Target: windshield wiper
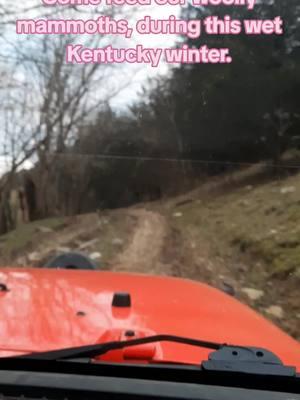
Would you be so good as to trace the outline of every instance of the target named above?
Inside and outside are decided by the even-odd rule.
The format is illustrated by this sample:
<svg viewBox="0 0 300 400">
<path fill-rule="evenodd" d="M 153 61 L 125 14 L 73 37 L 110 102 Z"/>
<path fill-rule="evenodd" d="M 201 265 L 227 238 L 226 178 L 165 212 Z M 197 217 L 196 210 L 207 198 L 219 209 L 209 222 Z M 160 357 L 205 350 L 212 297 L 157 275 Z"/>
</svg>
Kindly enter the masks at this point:
<svg viewBox="0 0 300 400">
<path fill-rule="evenodd" d="M 90 345 L 77 347 L 67 348 L 59 350 L 27 354 L 28 355 L 18 356 L 18 358 L 25 358 L 45 360 L 62 360 L 84 358 L 91 358 L 103 355 L 110 351 L 114 350 L 123 349 L 128 347 L 140 345 L 165 341 L 184 344 L 208 349 L 217 350 L 228 345 L 218 343 L 183 337 L 172 335 L 163 335 L 158 335 L 123 341 L 114 341 L 101 344 Z"/>
<path fill-rule="evenodd" d="M 140 345 L 165 341 L 184 344 L 214 350 L 214 352 L 210 353 L 207 361 L 199 362 L 203 371 L 210 372 L 241 373 L 261 375 L 295 377 L 296 375 L 296 367 L 285 366 L 279 358 L 269 350 L 253 347 L 230 345 L 177 336 L 163 334 L 125 341 L 114 341 L 105 343 L 64 349 L 31 354 L 15 357 L 25 359 L 50 361 L 67 360 L 90 359 L 94 357 L 103 355 L 110 351 Z"/>
</svg>

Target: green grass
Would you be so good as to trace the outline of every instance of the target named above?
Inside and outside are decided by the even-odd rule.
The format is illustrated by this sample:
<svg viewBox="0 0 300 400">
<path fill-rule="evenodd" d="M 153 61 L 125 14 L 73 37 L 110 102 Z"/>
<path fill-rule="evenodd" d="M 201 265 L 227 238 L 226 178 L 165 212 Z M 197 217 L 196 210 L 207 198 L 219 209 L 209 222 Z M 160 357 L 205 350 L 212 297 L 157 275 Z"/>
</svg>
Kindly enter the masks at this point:
<svg viewBox="0 0 300 400">
<path fill-rule="evenodd" d="M 43 227 L 55 230 L 59 229 L 65 226 L 65 218 L 50 218 L 42 220 L 20 225 L 16 230 L 12 231 L 7 234 L 0 237 L 0 250 L 1 254 L 4 258 L 14 256 L 20 252 L 34 241 L 38 239 L 41 234 L 38 227 Z"/>
<path fill-rule="evenodd" d="M 47 259 L 55 255 L 59 247 L 69 248 L 73 251 L 81 251 L 87 254 L 97 252 L 101 253 L 101 266 L 109 265 L 126 244 L 135 223 L 135 219 L 118 211 L 101 213 L 101 219 L 97 213 L 72 217 L 60 218 L 51 218 L 21 225 L 16 230 L 12 231 L 7 234 L 0 237 L 0 246 L 1 264 L 11 263 L 18 257 L 36 251 L 40 254 L 42 249 L 48 249 Z M 94 240 L 94 244 L 89 245 L 84 249 L 79 246 Z M 51 241 L 51 231 L 55 232 L 55 239 L 53 243 Z M 50 232 L 43 232 L 42 228 L 49 228 Z M 115 239 L 119 239 L 119 243 L 115 243 Z M 46 261 L 42 258 L 42 262 Z"/>
<path fill-rule="evenodd" d="M 208 239 L 217 254 L 224 255 L 230 248 L 246 255 L 250 255 L 266 264 L 268 273 L 272 275 L 284 275 L 295 273 L 300 276 L 300 175 L 296 175 L 280 181 L 275 181 L 251 187 L 245 186 L 223 195 L 212 196 L 204 201 L 196 200 L 192 203 L 177 207 L 175 211 L 181 211 L 183 214 L 181 218 L 174 218 L 174 222 L 180 230 L 191 228 L 199 231 L 199 235 Z M 292 192 L 283 194 L 280 190 L 287 188 L 295 188 Z"/>
</svg>

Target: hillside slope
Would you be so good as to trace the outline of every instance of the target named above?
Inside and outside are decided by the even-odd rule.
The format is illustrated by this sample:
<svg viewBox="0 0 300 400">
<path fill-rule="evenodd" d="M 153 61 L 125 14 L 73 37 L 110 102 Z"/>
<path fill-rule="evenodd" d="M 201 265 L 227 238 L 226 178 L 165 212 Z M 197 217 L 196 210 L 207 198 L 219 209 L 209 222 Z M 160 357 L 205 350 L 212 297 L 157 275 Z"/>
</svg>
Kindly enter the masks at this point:
<svg viewBox="0 0 300 400">
<path fill-rule="evenodd" d="M 183 250 L 182 257 L 187 260 L 182 275 L 191 275 L 195 280 L 199 277 L 218 287 L 222 287 L 229 292 L 235 291 L 235 295 L 270 318 L 299 339 L 300 335 L 300 299 L 299 295 L 300 273 L 300 174 L 274 181 L 270 175 L 262 173 L 261 169 L 256 167 L 208 183 L 181 199 L 171 200 L 165 208 L 174 234 L 180 235 Z"/>
<path fill-rule="evenodd" d="M 268 172 L 257 166 L 249 169 L 212 179 L 195 190 L 179 197 L 133 207 L 68 218 L 40 221 L 21 227 L 16 231 L 0 238 L 0 265 L 43 265 L 48 258 L 61 251 L 78 250 L 86 253 L 98 262 L 101 268 L 112 270 L 179 276 L 207 282 L 235 296 L 265 315 L 300 340 L 300 301 L 299 297 L 300 269 L 300 174 L 274 181 Z"/>
</svg>

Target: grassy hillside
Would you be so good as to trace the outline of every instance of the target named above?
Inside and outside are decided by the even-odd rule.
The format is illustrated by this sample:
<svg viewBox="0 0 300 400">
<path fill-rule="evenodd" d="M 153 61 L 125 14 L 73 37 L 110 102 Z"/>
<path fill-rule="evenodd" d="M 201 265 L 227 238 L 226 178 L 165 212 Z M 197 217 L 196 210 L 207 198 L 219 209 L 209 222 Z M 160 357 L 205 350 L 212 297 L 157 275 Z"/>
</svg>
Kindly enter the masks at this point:
<svg viewBox="0 0 300 400">
<path fill-rule="evenodd" d="M 177 219 L 178 224 L 182 229 L 187 226 L 199 227 L 199 231 L 211 241 L 221 254 L 231 248 L 260 260 L 266 264 L 270 275 L 285 276 L 292 273 L 300 278 L 300 174 L 285 179 L 257 185 L 248 185 L 226 192 L 221 195 L 212 193 L 204 199 L 200 192 L 194 201 L 179 206 L 182 217 Z"/>
<path fill-rule="evenodd" d="M 0 237 L 0 266 L 6 265 L 21 266 L 41 266 L 56 254 L 71 251 L 76 251 L 84 253 L 95 259 L 102 268 L 108 268 L 115 256 L 125 245 L 136 222 L 134 217 L 126 216 L 121 211 L 117 211 L 87 214 L 78 216 L 62 218 L 51 218 L 21 225 L 15 230 L 7 234 Z"/>
<path fill-rule="evenodd" d="M 180 262 L 188 265 L 185 270 L 193 271 L 193 278 L 199 277 L 218 287 L 233 287 L 238 298 L 246 302 L 299 338 L 300 326 L 300 301 L 299 297 L 300 273 L 300 173 L 275 180 L 270 173 L 261 167 L 255 167 L 212 180 L 185 196 L 169 201 L 165 209 L 174 232 L 179 235 L 185 255 Z"/>
</svg>

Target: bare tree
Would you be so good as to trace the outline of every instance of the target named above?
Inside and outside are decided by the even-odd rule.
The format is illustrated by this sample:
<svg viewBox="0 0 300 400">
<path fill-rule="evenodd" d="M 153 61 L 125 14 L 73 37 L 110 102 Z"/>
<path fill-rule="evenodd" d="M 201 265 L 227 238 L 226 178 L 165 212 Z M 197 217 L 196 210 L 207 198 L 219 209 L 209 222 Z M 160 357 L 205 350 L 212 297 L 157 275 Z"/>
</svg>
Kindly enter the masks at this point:
<svg viewBox="0 0 300 400">
<path fill-rule="evenodd" d="M 20 37 L 10 42 L 4 34 L 3 38 L 10 50 L 8 58 L 3 57 L 3 75 L 0 68 L 0 95 L 4 100 L 0 106 L 1 129 L 2 133 L 0 137 L 0 155 L 5 156 L 9 164 L 7 176 L 1 182 L 2 204 L 8 201 L 7 196 L 13 184 L 13 176 L 28 160 L 38 164 L 38 175 L 40 197 L 39 202 L 42 216 L 47 215 L 53 207 L 53 200 L 47 196 L 47 186 L 55 164 L 56 155 L 66 153 L 69 147 L 81 134 L 80 127 L 93 117 L 99 107 L 108 101 L 131 83 L 126 79 L 111 79 L 114 75 L 114 69 L 111 65 L 97 64 L 89 64 L 71 65 L 65 63 L 65 49 L 68 44 L 74 43 L 79 39 L 75 36 L 40 36 Z M 107 38 L 101 34 L 87 37 L 80 38 L 81 42 L 90 47 L 100 47 L 107 43 Z M 0 3 L 0 29 L 10 25 L 14 16 L 12 11 Z M 49 12 L 34 2 L 30 6 L 22 8 L 22 13 L 37 12 Z M 66 8 L 67 12 L 71 15 L 82 11 L 75 8 Z M 99 13 L 100 9 L 94 9 L 92 13 Z M 123 70 L 118 69 L 119 78 Z M 62 10 L 56 10 L 58 14 Z"/>
</svg>

